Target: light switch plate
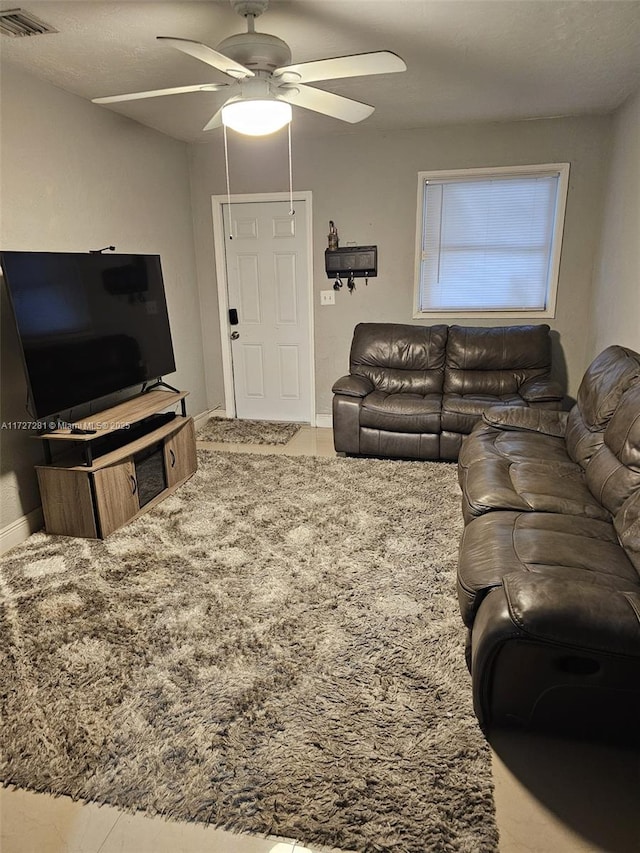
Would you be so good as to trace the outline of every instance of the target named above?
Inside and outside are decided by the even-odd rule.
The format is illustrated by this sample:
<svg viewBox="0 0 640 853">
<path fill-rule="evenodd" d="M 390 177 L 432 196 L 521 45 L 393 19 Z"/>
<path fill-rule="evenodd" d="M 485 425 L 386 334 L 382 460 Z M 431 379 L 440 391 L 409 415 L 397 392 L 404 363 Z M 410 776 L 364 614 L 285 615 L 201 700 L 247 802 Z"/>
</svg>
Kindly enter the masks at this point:
<svg viewBox="0 0 640 853">
<path fill-rule="evenodd" d="M 319 293 L 321 298 L 320 303 L 322 305 L 335 305 L 335 290 L 326 290 Z"/>
</svg>

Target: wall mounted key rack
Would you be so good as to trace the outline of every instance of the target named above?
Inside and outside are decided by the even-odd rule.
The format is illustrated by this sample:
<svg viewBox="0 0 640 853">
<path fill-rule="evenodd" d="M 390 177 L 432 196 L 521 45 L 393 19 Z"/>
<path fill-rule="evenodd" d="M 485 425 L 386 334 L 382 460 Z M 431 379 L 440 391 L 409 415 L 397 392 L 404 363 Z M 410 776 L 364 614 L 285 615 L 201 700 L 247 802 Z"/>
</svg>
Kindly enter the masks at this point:
<svg viewBox="0 0 640 853">
<path fill-rule="evenodd" d="M 343 278 L 347 278 L 347 285 L 350 292 L 355 290 L 355 278 L 364 278 L 367 285 L 369 278 L 377 276 L 377 246 L 349 246 L 341 248 L 325 250 L 325 267 L 328 278 L 334 278 L 334 289 L 339 290 L 343 285 Z"/>
</svg>

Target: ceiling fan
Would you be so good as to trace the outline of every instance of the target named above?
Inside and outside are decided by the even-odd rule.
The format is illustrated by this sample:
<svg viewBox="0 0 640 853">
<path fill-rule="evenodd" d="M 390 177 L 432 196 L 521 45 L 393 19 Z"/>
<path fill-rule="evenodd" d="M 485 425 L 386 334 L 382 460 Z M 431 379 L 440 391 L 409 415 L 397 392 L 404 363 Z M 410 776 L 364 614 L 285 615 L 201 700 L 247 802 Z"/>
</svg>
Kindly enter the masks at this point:
<svg viewBox="0 0 640 853">
<path fill-rule="evenodd" d="M 204 62 L 232 78 L 230 82 L 198 84 L 111 96 L 92 99 L 94 103 L 105 104 L 198 91 L 225 91 L 230 96 L 204 127 L 205 131 L 224 125 L 251 135 L 264 135 L 285 126 L 291 119 L 291 104 L 351 123 L 362 121 L 374 112 L 373 106 L 307 85 L 312 82 L 405 71 L 406 63 L 391 51 L 380 51 L 292 64 L 290 47 L 281 39 L 272 35 L 255 31 L 254 20 L 268 8 L 268 0 L 229 0 L 235 11 L 247 20 L 247 32 L 225 38 L 215 49 L 196 41 L 158 35 L 160 41 Z"/>
</svg>

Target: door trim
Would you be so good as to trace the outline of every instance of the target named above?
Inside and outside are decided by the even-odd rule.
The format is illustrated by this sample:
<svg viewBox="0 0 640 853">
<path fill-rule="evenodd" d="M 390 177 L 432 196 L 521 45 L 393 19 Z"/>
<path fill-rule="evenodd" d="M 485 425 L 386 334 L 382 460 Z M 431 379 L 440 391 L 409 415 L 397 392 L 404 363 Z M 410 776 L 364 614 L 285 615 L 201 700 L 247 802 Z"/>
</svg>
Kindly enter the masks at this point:
<svg viewBox="0 0 640 853">
<path fill-rule="evenodd" d="M 212 195 L 213 232 L 218 298 L 225 403 L 226 417 L 236 417 L 236 405 L 233 380 L 232 357 L 228 316 L 228 294 L 224 234 L 223 205 L 228 203 L 229 197 L 225 195 Z M 306 229 L 308 264 L 307 269 L 309 339 L 309 375 L 310 401 L 309 422 L 311 426 L 316 426 L 314 319 L 313 278 L 312 203 L 312 191 L 300 191 L 293 194 L 293 201 L 306 201 L 307 218 Z M 286 191 L 277 193 L 235 194 L 230 196 L 231 204 L 238 203 L 271 202 L 289 201 L 290 195 Z"/>
</svg>

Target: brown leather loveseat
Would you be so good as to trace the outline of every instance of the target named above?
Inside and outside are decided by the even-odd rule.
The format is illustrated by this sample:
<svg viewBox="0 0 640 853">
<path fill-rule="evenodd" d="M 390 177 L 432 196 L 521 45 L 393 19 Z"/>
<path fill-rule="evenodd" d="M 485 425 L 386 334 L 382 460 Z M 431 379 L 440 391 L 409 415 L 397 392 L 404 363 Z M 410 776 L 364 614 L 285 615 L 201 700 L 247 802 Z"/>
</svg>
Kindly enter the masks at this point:
<svg viewBox="0 0 640 853">
<path fill-rule="evenodd" d="M 526 409 L 489 409 L 464 442 L 458 460 L 466 525 L 460 548 L 458 586 L 460 610 L 469 632 L 469 654 L 475 711 L 483 727 L 549 728 L 581 736 L 638 739 L 640 712 L 640 355 L 629 349 L 611 345 L 594 360 L 583 377 L 574 407 L 568 413 Z"/>
<path fill-rule="evenodd" d="M 333 385 L 333 425 L 335 450 L 348 454 L 432 460 L 456 460 L 462 440 L 472 429 L 486 408 L 493 405 L 560 409 L 564 395 L 558 383 L 550 379 L 551 343 L 548 325 L 493 327 L 429 326 L 383 323 L 361 323 L 356 326 L 350 352 L 350 372 Z"/>
</svg>

